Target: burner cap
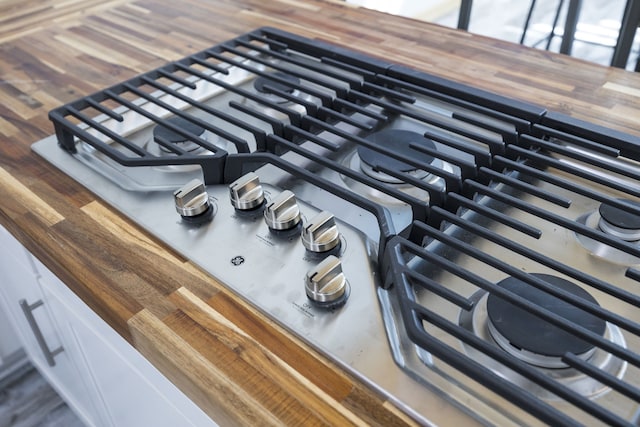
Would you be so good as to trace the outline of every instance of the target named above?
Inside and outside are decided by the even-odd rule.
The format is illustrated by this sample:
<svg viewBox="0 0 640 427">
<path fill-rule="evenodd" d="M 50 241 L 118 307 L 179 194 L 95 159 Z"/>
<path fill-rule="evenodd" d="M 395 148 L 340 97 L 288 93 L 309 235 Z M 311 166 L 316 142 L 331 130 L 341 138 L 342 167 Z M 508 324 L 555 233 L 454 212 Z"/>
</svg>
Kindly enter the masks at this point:
<svg viewBox="0 0 640 427">
<path fill-rule="evenodd" d="M 568 351 L 578 356 L 589 352 L 595 349 L 593 345 L 550 323 L 512 304 L 493 294 L 489 294 L 487 302 L 487 309 L 490 323 L 500 335 L 506 339 L 510 345 L 521 351 L 525 351 L 538 355 L 559 358 Z M 605 335 L 606 321 L 588 313 L 560 299 L 534 287 L 514 277 L 509 277 L 497 283 L 499 286 L 516 294 L 528 301 L 553 312 L 558 315 L 599 335 Z M 596 300 L 586 291 L 577 285 L 564 279 L 550 275 L 533 273 L 532 275 L 587 301 L 597 304 Z"/>
<path fill-rule="evenodd" d="M 158 124 L 153 130 L 154 139 L 160 137 L 170 142 L 175 144 L 187 142 L 188 138 L 160 124 Z M 171 117 L 165 121 L 195 135 L 200 136 L 205 132 L 204 128 L 193 123 L 181 117 Z"/>
<path fill-rule="evenodd" d="M 640 230 L 640 215 L 635 214 L 604 203 L 602 203 L 599 208 L 599 212 L 601 217 L 610 224 L 616 227 L 628 230 Z M 640 207 L 640 203 L 631 200 L 619 199 L 619 200 L 634 206 Z"/>
<path fill-rule="evenodd" d="M 409 144 L 418 144 L 434 150 L 436 149 L 434 142 L 419 133 L 405 130 L 393 129 L 386 129 L 381 131 L 373 133 L 366 137 L 367 141 L 392 150 L 397 153 L 405 155 L 425 164 L 430 164 L 434 161 L 434 157 L 417 151 L 411 148 Z M 363 146 L 357 146 L 357 152 L 361 160 L 370 167 L 381 166 L 394 171 L 403 172 L 408 172 L 416 169 L 415 167 L 374 150 Z"/>
<path fill-rule="evenodd" d="M 286 84 L 267 78 L 269 77 L 259 76 L 254 81 L 254 87 L 258 92 L 268 94 L 273 93 L 265 86 L 270 86 L 277 90 L 291 94 L 296 90 L 295 88 Z M 299 84 L 300 80 L 298 77 L 288 74 L 281 72 L 276 72 L 272 75 L 279 78 L 284 79 L 294 84 Z"/>
</svg>

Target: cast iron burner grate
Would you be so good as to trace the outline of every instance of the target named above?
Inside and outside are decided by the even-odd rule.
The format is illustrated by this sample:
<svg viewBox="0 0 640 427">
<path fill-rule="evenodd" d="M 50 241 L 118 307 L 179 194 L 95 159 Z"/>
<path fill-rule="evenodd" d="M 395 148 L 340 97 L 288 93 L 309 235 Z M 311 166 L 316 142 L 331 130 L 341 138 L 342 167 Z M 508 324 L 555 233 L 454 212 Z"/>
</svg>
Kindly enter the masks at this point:
<svg viewBox="0 0 640 427">
<path fill-rule="evenodd" d="M 611 425 L 629 425 L 640 395 L 637 372 L 640 358 L 620 337 L 623 329 L 630 342 L 637 340 L 640 330 L 636 315 L 640 302 L 636 289 L 639 272 L 632 266 L 622 269 L 624 276 L 613 279 L 598 273 L 608 263 L 585 257 L 589 263 L 597 263 L 582 270 L 562 262 L 562 251 L 575 251 L 571 238 L 588 239 L 638 258 L 640 249 L 635 242 L 629 242 L 584 223 L 572 209 L 572 205 L 584 203 L 597 210 L 600 203 L 632 218 L 640 214 L 637 203 L 628 201 L 640 196 L 636 183 L 640 175 L 627 164 L 637 160 L 637 138 L 630 137 L 615 149 L 606 130 L 591 127 L 592 132 L 586 140 L 584 122 L 577 129 L 566 123 L 551 130 L 544 122 L 558 124 L 559 116 L 550 114 L 532 126 L 532 134 L 521 134 L 516 144 L 507 144 L 503 155 L 492 156 L 492 168 L 480 167 L 478 178 L 464 178 L 462 194 L 470 194 L 487 211 L 469 210 L 469 200 L 457 194 L 447 194 L 448 207 L 432 206 L 430 222 L 448 225 L 437 229 L 417 220 L 407 238 L 396 236 L 387 245 L 388 283 L 401 301 L 400 309 L 408 334 L 415 343 L 535 414 L 549 424 L 570 424 L 578 422 L 569 415 L 549 410 L 547 401 L 564 400 L 592 416 Z M 473 315 L 465 314 L 478 309 L 480 300 L 467 297 L 479 291 L 484 292 L 544 323 L 615 360 L 616 366 L 598 364 L 567 348 L 559 357 L 569 375 L 585 375 L 597 381 L 599 389 L 578 392 L 557 379 L 559 374 L 548 375 L 531 367 L 536 365 L 507 355 L 496 343 L 480 336 L 473 327 L 460 327 Z M 572 320 L 558 313 L 559 307 L 547 307 L 535 301 L 544 294 L 561 302 L 562 308 L 582 312 L 590 321 Z M 615 301 L 608 308 L 557 284 L 557 279 L 538 272 L 550 272 L 574 288 L 596 292 L 602 300 Z M 617 403 L 625 401 L 628 412 L 611 412 L 607 406 L 595 404 L 593 398 L 604 393 L 616 395 Z M 515 278 L 538 297 L 531 299 L 502 285 L 507 278 Z M 443 317 L 439 312 L 441 303 L 457 306 L 465 322 Z M 537 401 L 524 393 L 514 393 L 514 383 L 544 388 Z M 438 338 L 438 330 L 454 336 L 463 344 L 462 348 Z M 511 224 L 496 226 L 497 214 L 509 213 Z M 445 272 L 439 277 L 428 277 L 433 268 Z M 605 321 L 610 331 L 605 335 L 599 330 Z M 425 290 L 430 296 L 429 305 L 423 303 Z M 503 381 L 495 373 L 512 379 L 511 383 Z M 479 216 L 490 217 L 494 222 L 483 221 Z M 498 360 L 500 367 L 488 366 Z M 587 324 L 598 324 L 597 331 Z M 451 287 L 457 281 L 465 284 Z M 579 249 L 573 256 L 581 257 Z"/>
<path fill-rule="evenodd" d="M 489 292 L 619 360 L 632 371 L 640 368 L 640 355 L 626 347 L 622 341 L 591 331 L 496 284 L 509 275 L 607 323 L 611 336 L 622 331 L 633 340 L 640 338 L 640 324 L 610 308 L 612 302 L 623 305 L 623 313 L 640 308 L 640 297 L 626 287 L 564 263 L 547 253 L 545 245 L 557 234 L 582 236 L 640 258 L 640 248 L 574 219 L 574 198 L 586 206 L 600 202 L 639 216 L 639 206 L 622 201 L 640 199 L 640 191 L 634 184 L 640 176 L 629 164 L 640 160 L 640 141 L 636 137 L 614 132 L 530 105 L 340 48 L 271 28 L 261 28 L 51 111 L 60 147 L 74 154 L 84 144 L 124 166 L 200 165 L 207 185 L 227 183 L 268 163 L 374 214 L 380 227 L 379 262 L 384 290 L 395 298 L 409 338 L 424 351 L 476 381 L 477 387 L 494 392 L 548 424 L 572 424 L 577 421 L 549 402 L 557 399 L 603 422 L 620 425 L 628 423 L 628 413 L 617 412 L 509 354 L 439 312 L 436 307 L 449 304 L 460 313 L 472 312 L 477 304 L 470 296 L 476 289 Z M 303 159 L 380 192 L 411 207 L 412 223 L 404 230 L 395 230 L 387 209 L 346 186 L 336 185 L 313 171 L 291 163 L 285 155 Z M 611 373 L 567 351 L 561 361 L 637 406 L 640 397 L 635 378 Z M 161 137 L 154 140 L 165 149 L 151 152 L 118 131 L 126 123 L 145 125 L 154 123 L 202 148 L 197 154 Z M 368 136 L 389 127 L 416 132 L 439 147 L 409 141 L 401 151 L 371 141 Z M 340 162 L 334 154 L 353 147 L 364 153 L 373 172 L 393 178 L 392 182 L 384 182 Z M 560 275 L 580 287 L 597 293 L 603 306 L 554 286 L 542 276 L 527 272 Z M 549 394 L 535 394 L 480 361 L 478 353 Z M 223 107 L 209 105 L 206 100 L 223 91 L 234 96 Z M 437 176 L 443 185 L 434 185 L 407 172 L 414 169 Z M 215 144 L 199 136 L 201 128 L 225 141 L 226 145 Z M 640 271 L 628 267 L 623 282 L 640 281 Z M 425 192 L 421 198 L 399 188 L 397 182 Z M 239 84 L 253 79 L 261 90 L 252 91 Z M 453 282 L 463 282 L 467 292 L 459 292 Z M 450 165 L 449 169 L 434 166 L 433 159 Z M 171 117 L 187 122 L 190 126 L 177 126 Z"/>
</svg>

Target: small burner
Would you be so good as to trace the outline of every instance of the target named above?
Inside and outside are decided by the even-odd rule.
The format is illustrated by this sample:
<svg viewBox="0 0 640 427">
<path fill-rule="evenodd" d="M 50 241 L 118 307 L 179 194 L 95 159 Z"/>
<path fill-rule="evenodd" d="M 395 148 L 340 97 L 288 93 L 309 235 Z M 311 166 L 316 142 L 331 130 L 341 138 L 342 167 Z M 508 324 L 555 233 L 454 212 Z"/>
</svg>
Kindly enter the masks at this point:
<svg viewBox="0 0 640 427">
<path fill-rule="evenodd" d="M 254 81 L 254 88 L 259 92 L 265 94 L 273 95 L 274 94 L 269 87 L 271 87 L 285 93 L 292 94 L 296 93 L 296 88 L 280 82 L 267 78 L 269 77 L 259 76 Z M 275 72 L 273 76 L 286 80 L 296 85 L 300 84 L 300 80 L 298 77 L 281 72 Z"/>
<path fill-rule="evenodd" d="M 320 106 L 321 100 L 299 90 L 295 86 L 299 85 L 301 81 L 298 77 L 282 72 L 273 72 L 266 76 L 258 76 L 253 81 L 253 87 L 262 100 L 247 98 L 243 100 L 250 108 L 259 110 L 264 114 L 279 120 L 286 120 L 290 117 L 278 107 L 283 107 L 288 110 L 303 114 L 307 113 L 306 103 L 312 103 Z M 275 92 L 282 92 L 292 96 L 286 98 Z M 273 80 L 273 78 L 278 78 L 286 81 L 284 82 Z"/>
<path fill-rule="evenodd" d="M 195 152 L 202 148 L 200 145 L 190 140 L 186 137 L 160 124 L 153 129 L 153 135 L 154 139 L 161 138 L 180 147 L 184 150 L 190 152 Z M 202 137 L 205 133 L 205 129 L 181 117 L 173 117 L 166 120 L 169 123 L 195 135 Z M 159 149 L 166 153 L 170 153 L 171 151 L 160 144 Z"/>
<path fill-rule="evenodd" d="M 434 150 L 436 149 L 434 142 L 415 132 L 397 129 L 386 129 L 375 133 L 366 137 L 367 141 L 380 146 L 390 149 L 399 154 L 402 154 L 415 160 L 427 164 L 432 164 L 437 160 L 433 157 L 410 148 L 410 144 L 418 144 Z M 373 167 L 380 166 L 398 172 L 410 173 L 415 177 L 419 179 L 425 178 L 429 172 L 418 170 L 413 166 L 406 163 L 364 146 L 358 146 L 357 153 L 361 161 L 360 166 L 361 170 L 366 174 L 371 177 L 387 183 L 400 183 L 401 181 L 384 173 L 375 171 Z"/>
<path fill-rule="evenodd" d="M 568 366 L 560 360 L 567 351 L 587 360 L 596 349 L 593 345 L 491 293 L 487 298 L 488 325 L 491 335 L 501 348 L 522 360 L 537 366 L 549 368 L 564 368 Z M 497 284 L 503 288 L 525 299 L 599 335 L 605 335 L 606 321 L 584 311 L 571 304 L 534 287 L 514 277 L 508 277 Z M 594 304 L 599 304 L 588 292 L 573 283 L 561 278 L 545 274 L 530 274 L 556 287 Z"/>
<path fill-rule="evenodd" d="M 636 241 L 640 240 L 640 216 L 622 209 L 603 203 L 599 206 L 600 219 L 597 226 L 604 232 L 626 241 Z M 640 203 L 629 200 L 619 200 L 634 206 L 640 207 Z"/>
<path fill-rule="evenodd" d="M 640 246 L 640 216 L 626 210 L 618 208 L 606 203 L 603 203 L 596 209 L 588 211 L 576 218 L 577 222 L 585 225 L 591 229 L 600 231 L 618 239 L 626 241 L 635 246 Z M 640 259 L 626 251 L 617 249 L 599 240 L 588 237 L 576 231 L 575 236 L 580 245 L 584 247 L 589 253 L 615 264 L 630 266 L 640 264 Z M 640 203 L 627 199 L 617 199 L 632 206 L 640 207 Z"/>
</svg>

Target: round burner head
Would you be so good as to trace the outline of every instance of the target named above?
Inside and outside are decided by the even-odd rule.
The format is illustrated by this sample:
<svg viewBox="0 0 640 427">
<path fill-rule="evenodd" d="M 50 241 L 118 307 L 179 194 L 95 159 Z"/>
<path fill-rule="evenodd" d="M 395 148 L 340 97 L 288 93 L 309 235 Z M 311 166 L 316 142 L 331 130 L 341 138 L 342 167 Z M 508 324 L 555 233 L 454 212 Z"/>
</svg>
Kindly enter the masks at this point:
<svg viewBox="0 0 640 427">
<path fill-rule="evenodd" d="M 153 130 L 153 135 L 154 139 L 161 138 L 173 144 L 183 144 L 182 148 L 189 152 L 200 148 L 200 146 L 179 133 L 174 131 L 169 128 L 162 125 L 163 124 L 158 124 Z M 192 134 L 202 137 L 205 132 L 204 128 L 193 123 L 181 117 L 173 117 L 166 120 L 168 122 Z M 168 149 L 161 146 L 160 148 L 164 151 L 168 151 Z"/>
<path fill-rule="evenodd" d="M 601 217 L 610 224 L 616 227 L 628 230 L 640 230 L 640 215 L 635 214 L 604 203 L 602 203 L 599 208 L 599 212 Z M 621 201 L 640 208 L 640 203 L 630 200 L 618 199 Z"/>
<path fill-rule="evenodd" d="M 366 137 L 367 141 L 411 158 L 422 163 L 431 164 L 435 161 L 434 157 L 410 148 L 411 144 L 419 145 L 434 150 L 436 149 L 434 142 L 418 133 L 410 131 L 397 129 L 386 129 L 373 133 Z M 372 149 L 362 146 L 358 146 L 357 152 L 362 162 L 371 167 L 381 166 L 397 172 L 407 172 L 415 170 L 415 167 L 399 160 L 392 158 Z"/>
<path fill-rule="evenodd" d="M 295 92 L 295 87 L 273 80 L 263 76 L 258 76 L 254 81 L 254 87 L 258 92 L 266 94 L 273 94 L 272 90 L 269 90 L 268 86 L 283 92 L 291 94 Z M 273 76 L 286 80 L 296 85 L 300 84 L 300 79 L 295 76 L 281 72 L 274 72 Z"/>
<path fill-rule="evenodd" d="M 567 352 L 588 357 L 594 349 L 593 345 L 505 300 L 494 294 L 489 294 L 487 302 L 487 308 L 492 336 L 502 348 L 517 356 L 522 353 L 540 355 L 540 364 L 527 355 L 528 362 L 546 367 L 560 367 L 556 362 L 548 363 L 548 358 L 558 359 Z M 606 321 L 588 313 L 573 305 L 534 287 L 514 277 L 509 277 L 501 281 L 498 285 L 530 302 L 548 310 L 598 335 L 605 335 Z M 563 290 L 594 304 L 599 304 L 589 293 L 576 284 L 555 276 L 533 273 L 531 275 L 547 282 L 553 286 Z M 510 348 L 504 348 L 505 340 Z"/>
</svg>

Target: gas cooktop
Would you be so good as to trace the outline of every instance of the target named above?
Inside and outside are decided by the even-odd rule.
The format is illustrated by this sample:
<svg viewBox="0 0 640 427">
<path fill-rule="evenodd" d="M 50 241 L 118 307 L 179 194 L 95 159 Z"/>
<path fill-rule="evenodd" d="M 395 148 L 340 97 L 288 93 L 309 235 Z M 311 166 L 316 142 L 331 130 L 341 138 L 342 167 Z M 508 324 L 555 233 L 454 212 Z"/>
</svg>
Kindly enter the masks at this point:
<svg viewBox="0 0 640 427">
<path fill-rule="evenodd" d="M 285 327 L 378 390 L 422 423 L 477 421 L 481 424 L 634 424 L 639 421 L 640 369 L 640 245 L 640 138 L 590 124 L 531 105 L 277 29 L 261 28 L 51 111 L 56 134 L 33 145 L 33 149 Z"/>
</svg>

